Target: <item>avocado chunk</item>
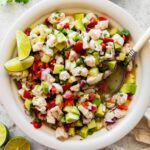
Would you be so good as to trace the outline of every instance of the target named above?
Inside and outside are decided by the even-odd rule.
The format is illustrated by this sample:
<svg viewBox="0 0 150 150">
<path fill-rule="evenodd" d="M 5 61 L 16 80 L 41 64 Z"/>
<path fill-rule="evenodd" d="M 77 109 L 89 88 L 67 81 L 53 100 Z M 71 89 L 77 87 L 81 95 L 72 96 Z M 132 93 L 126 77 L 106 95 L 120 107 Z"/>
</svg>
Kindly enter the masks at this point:
<svg viewBox="0 0 150 150">
<path fill-rule="evenodd" d="M 123 85 L 121 89 L 121 93 L 122 92 L 130 94 L 135 94 L 136 90 L 136 84 L 134 83 L 127 83 L 123 84 Z"/>
<path fill-rule="evenodd" d="M 49 91 L 49 86 L 47 82 L 42 82 L 42 86 L 41 84 L 43 92 L 43 93 L 47 94 Z"/>
<path fill-rule="evenodd" d="M 66 48 L 67 45 L 66 42 L 61 42 L 63 43 L 58 43 L 54 46 L 60 51 L 61 51 L 65 48 Z"/>
<path fill-rule="evenodd" d="M 88 128 L 89 127 L 85 126 L 83 127 L 79 130 L 79 134 L 82 138 L 86 138 L 88 135 Z"/>
<path fill-rule="evenodd" d="M 117 33 L 118 33 L 119 29 L 118 31 L 118 28 L 114 27 L 112 27 L 109 32 L 111 36 L 112 36 Z"/>
<path fill-rule="evenodd" d="M 94 119 L 87 125 L 89 130 L 95 128 L 96 128 L 96 123 Z"/>
<path fill-rule="evenodd" d="M 101 129 L 103 126 L 102 122 L 96 122 L 96 129 L 97 131 Z"/>
<path fill-rule="evenodd" d="M 53 74 L 59 74 L 63 69 L 64 71 L 64 65 L 59 64 L 55 64 L 54 67 Z"/>
<path fill-rule="evenodd" d="M 98 60 L 100 59 L 99 54 L 98 52 L 94 52 L 93 55 L 94 56 L 96 65 L 99 65 L 100 61 Z"/>
<path fill-rule="evenodd" d="M 49 55 L 45 54 L 43 54 L 42 58 L 41 56 L 41 60 L 43 63 L 47 63 L 50 62 L 51 58 Z"/>
<path fill-rule="evenodd" d="M 80 113 L 77 107 L 75 106 L 66 106 L 64 109 L 65 112 L 72 113 L 78 115 L 80 115 Z"/>
<path fill-rule="evenodd" d="M 82 21 L 82 19 L 78 19 L 80 20 L 76 20 L 75 23 L 75 28 L 82 31 L 86 31 L 85 27 Z"/>
<path fill-rule="evenodd" d="M 75 20 L 79 20 L 84 18 L 84 14 L 82 13 L 76 13 L 75 15 L 74 13 L 74 18 Z"/>
<path fill-rule="evenodd" d="M 90 77 L 91 76 L 97 76 L 99 73 L 99 69 L 96 67 L 94 67 L 90 69 L 88 73 Z"/>
<path fill-rule="evenodd" d="M 103 112 L 102 108 L 102 104 L 100 104 L 97 110 L 95 115 L 98 117 L 103 117 L 105 113 L 106 112 Z"/>
<path fill-rule="evenodd" d="M 26 99 L 24 104 L 26 109 L 29 111 L 31 109 L 32 101 L 31 99 Z"/>
<path fill-rule="evenodd" d="M 119 52 L 119 57 L 118 55 L 117 60 L 122 61 L 124 61 L 126 56 L 126 54 L 121 52 L 120 54 Z"/>
<path fill-rule="evenodd" d="M 111 69 L 111 71 L 115 69 L 117 62 L 118 61 L 109 61 L 108 60 L 107 65 L 109 69 L 110 71 Z"/>
<path fill-rule="evenodd" d="M 79 120 L 75 122 L 75 126 L 78 127 L 82 127 L 83 125 L 81 121 Z"/>
<path fill-rule="evenodd" d="M 70 113 L 67 113 L 65 117 L 66 121 L 66 123 L 71 123 L 76 121 L 79 120 L 79 115 L 74 114 L 69 112 Z"/>
<path fill-rule="evenodd" d="M 66 42 L 67 38 L 65 36 L 62 32 L 59 32 L 57 35 L 57 42 L 59 43 Z"/>
<path fill-rule="evenodd" d="M 70 129 L 69 127 L 68 134 L 70 136 L 74 136 L 75 134 L 75 128 L 71 127 Z"/>
<path fill-rule="evenodd" d="M 115 50 L 120 51 L 121 51 L 122 47 L 119 43 L 115 42 L 114 44 Z"/>
</svg>

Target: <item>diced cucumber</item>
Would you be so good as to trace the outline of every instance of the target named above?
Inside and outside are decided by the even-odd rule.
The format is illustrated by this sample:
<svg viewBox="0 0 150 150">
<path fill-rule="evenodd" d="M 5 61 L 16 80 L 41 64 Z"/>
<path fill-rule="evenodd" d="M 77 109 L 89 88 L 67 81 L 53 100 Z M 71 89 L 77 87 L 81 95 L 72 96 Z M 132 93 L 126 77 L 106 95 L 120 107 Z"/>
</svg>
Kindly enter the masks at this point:
<svg viewBox="0 0 150 150">
<path fill-rule="evenodd" d="M 76 121 L 79 120 L 80 117 L 78 117 L 80 116 L 73 113 L 69 113 L 71 112 L 67 113 L 65 117 L 66 123 L 71 123 Z"/>
<path fill-rule="evenodd" d="M 120 35 L 122 35 L 129 36 L 130 34 L 129 30 L 128 30 L 124 28 L 120 33 Z"/>
<path fill-rule="evenodd" d="M 101 101 L 99 98 L 94 98 L 92 102 L 94 104 L 98 107 L 100 105 Z"/>
<path fill-rule="evenodd" d="M 72 40 L 76 41 L 80 40 L 80 37 L 78 34 L 72 38 L 74 39 Z"/>
<path fill-rule="evenodd" d="M 32 101 L 31 99 L 25 99 L 24 105 L 27 110 L 29 111 L 31 109 Z"/>
<path fill-rule="evenodd" d="M 48 82 L 44 81 L 46 82 L 42 82 L 42 85 L 41 83 L 43 93 L 47 94 L 49 91 L 49 87 Z"/>
<path fill-rule="evenodd" d="M 98 52 L 94 52 L 93 55 L 94 56 L 96 65 L 99 65 L 100 61 L 98 60 L 100 60 L 99 53 Z"/>
<path fill-rule="evenodd" d="M 78 115 L 80 115 L 80 113 L 77 107 L 75 106 L 66 106 L 64 109 L 65 112 L 72 113 Z"/>
<path fill-rule="evenodd" d="M 97 110 L 95 115 L 98 117 L 103 117 L 105 115 L 105 111 L 104 113 L 102 109 L 102 104 L 100 104 Z"/>
<path fill-rule="evenodd" d="M 133 73 L 129 73 L 126 77 L 126 81 L 124 82 L 129 83 L 135 83 L 137 81 L 135 79 L 135 75 Z"/>
<path fill-rule="evenodd" d="M 82 21 L 82 19 L 77 20 L 75 21 L 75 25 L 76 29 L 83 31 L 86 31 L 85 27 Z"/>
<path fill-rule="evenodd" d="M 117 62 L 118 61 L 109 61 L 108 60 L 107 65 L 109 69 L 110 71 L 111 69 L 111 71 L 115 69 Z"/>
<path fill-rule="evenodd" d="M 94 67 L 90 69 L 88 73 L 90 77 L 91 76 L 97 76 L 99 73 L 99 69 L 96 67 Z"/>
<path fill-rule="evenodd" d="M 95 128 L 96 128 L 96 123 L 94 119 L 87 125 L 89 130 Z"/>
<path fill-rule="evenodd" d="M 119 43 L 115 42 L 114 44 L 115 50 L 120 51 L 121 51 L 122 47 Z"/>
<path fill-rule="evenodd" d="M 78 14 L 74 14 L 74 19 L 76 20 L 83 19 L 84 18 L 84 14 L 82 13 L 76 13 Z"/>
<path fill-rule="evenodd" d="M 60 120 L 62 123 L 65 123 L 66 121 L 64 116 L 62 116 Z"/>
<path fill-rule="evenodd" d="M 103 42 L 103 40 L 101 39 L 99 39 L 97 40 L 98 44 L 102 44 Z"/>
<path fill-rule="evenodd" d="M 75 128 L 71 127 L 70 129 L 69 127 L 68 134 L 70 136 L 74 136 L 75 134 Z"/>
<path fill-rule="evenodd" d="M 64 65 L 59 64 L 55 64 L 54 67 L 53 74 L 59 74 L 63 69 L 64 71 Z"/>
<path fill-rule="evenodd" d="M 77 66 L 83 65 L 81 64 L 84 64 L 84 60 L 81 56 L 79 59 L 78 58 L 76 62 Z"/>
<path fill-rule="evenodd" d="M 101 129 L 103 126 L 102 122 L 96 122 L 96 129 L 97 131 Z"/>
<path fill-rule="evenodd" d="M 121 92 L 132 94 L 135 94 L 136 90 L 136 84 L 134 83 L 127 83 L 123 84 L 123 85 L 121 89 Z"/>
<path fill-rule="evenodd" d="M 75 126 L 78 127 L 82 127 L 83 125 L 81 121 L 79 120 L 75 122 Z"/>
<path fill-rule="evenodd" d="M 81 128 L 78 133 L 82 138 L 86 138 L 88 135 L 88 128 L 89 127 L 85 126 Z"/>
<path fill-rule="evenodd" d="M 112 37 L 114 35 L 119 31 L 118 28 L 114 27 L 112 27 L 109 32 Z"/>
<path fill-rule="evenodd" d="M 120 54 L 119 52 L 119 57 L 118 55 L 117 60 L 122 61 L 124 61 L 126 56 L 126 54 L 121 52 Z"/>
<path fill-rule="evenodd" d="M 42 58 L 41 56 L 41 61 L 44 63 L 49 63 L 51 59 L 51 57 L 49 55 L 45 54 L 43 54 Z"/>
</svg>

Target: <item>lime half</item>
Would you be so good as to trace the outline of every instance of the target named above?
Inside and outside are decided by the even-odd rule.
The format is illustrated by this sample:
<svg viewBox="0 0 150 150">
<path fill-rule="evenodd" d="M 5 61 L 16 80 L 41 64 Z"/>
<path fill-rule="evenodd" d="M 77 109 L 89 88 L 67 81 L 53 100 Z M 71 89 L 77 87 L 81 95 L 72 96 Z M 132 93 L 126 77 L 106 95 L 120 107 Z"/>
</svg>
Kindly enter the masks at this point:
<svg viewBox="0 0 150 150">
<path fill-rule="evenodd" d="M 29 143 L 24 137 L 16 136 L 17 137 L 13 137 L 10 141 L 9 139 L 9 142 L 5 145 L 4 150 L 30 150 L 30 144 Z"/>
<path fill-rule="evenodd" d="M 0 123 L 0 147 L 2 147 L 7 141 L 9 136 L 9 132 L 7 128 L 4 124 Z"/>
<path fill-rule="evenodd" d="M 19 57 L 14 58 L 8 61 L 4 64 L 6 70 L 14 72 L 22 71 L 27 69 L 32 66 L 32 65 L 34 61 L 34 57 L 32 56 L 30 56 L 25 59 L 21 61 L 20 62 Z"/>
<path fill-rule="evenodd" d="M 20 30 L 18 30 L 16 34 L 17 44 L 18 52 L 19 60 L 22 60 L 26 58 L 30 55 L 31 47 L 30 41 L 28 37 L 25 33 Z"/>
</svg>

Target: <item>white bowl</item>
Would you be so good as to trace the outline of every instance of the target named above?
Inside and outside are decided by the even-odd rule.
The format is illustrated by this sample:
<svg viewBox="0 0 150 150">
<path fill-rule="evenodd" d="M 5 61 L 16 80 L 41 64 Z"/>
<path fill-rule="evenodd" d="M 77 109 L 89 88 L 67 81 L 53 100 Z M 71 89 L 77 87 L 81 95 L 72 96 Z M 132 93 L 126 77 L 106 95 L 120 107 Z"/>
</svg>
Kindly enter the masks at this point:
<svg viewBox="0 0 150 150">
<path fill-rule="evenodd" d="M 0 82 L 1 84 L 0 89 L 0 93 L 1 99 L 8 113 L 15 123 L 30 137 L 42 144 L 52 148 L 64 150 L 80 150 L 84 149 L 88 150 L 102 148 L 111 144 L 115 142 L 120 139 L 133 129 L 143 115 L 149 103 L 150 94 L 149 90 L 150 76 L 149 78 L 150 70 L 150 60 L 148 56 L 150 56 L 150 51 L 148 51 L 149 46 L 145 47 L 141 53 L 137 60 L 138 64 L 137 73 L 137 86 L 138 86 L 136 94 L 130 106 L 127 116 L 118 123 L 113 129 L 108 132 L 104 131 L 104 132 L 99 131 L 86 139 L 81 141 L 76 137 L 63 142 L 60 141 L 55 138 L 55 132 L 51 129 L 45 126 L 38 130 L 33 128 L 30 122 L 30 118 L 27 117 L 24 112 L 22 103 L 19 100 L 14 86 L 3 66 L 6 61 L 11 58 L 16 43 L 15 40 L 15 33 L 17 29 L 23 29 L 31 24 L 41 17 L 55 10 L 62 9 L 69 9 L 69 11 L 75 10 L 70 8 L 78 8 L 76 11 L 80 12 L 85 11 L 84 9 L 103 13 L 108 16 L 115 20 L 121 25 L 125 27 L 130 30 L 134 42 L 136 42 L 140 36 L 142 32 L 137 23 L 131 16 L 119 7 L 109 1 L 105 0 L 88 0 L 84 1 L 78 0 L 44 0 L 39 3 L 30 9 L 21 17 L 17 21 L 13 26 L 6 37 L 2 45 L 0 53 Z"/>
</svg>

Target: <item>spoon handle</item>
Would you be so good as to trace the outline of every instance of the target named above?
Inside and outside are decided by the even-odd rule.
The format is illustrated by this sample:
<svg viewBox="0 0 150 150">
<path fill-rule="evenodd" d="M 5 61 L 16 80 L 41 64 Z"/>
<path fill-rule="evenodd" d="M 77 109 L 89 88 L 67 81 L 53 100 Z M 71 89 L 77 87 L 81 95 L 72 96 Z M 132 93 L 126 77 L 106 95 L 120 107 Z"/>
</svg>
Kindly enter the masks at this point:
<svg viewBox="0 0 150 150">
<path fill-rule="evenodd" d="M 128 64 L 133 58 L 134 60 L 134 58 L 136 54 L 136 53 L 140 51 L 144 45 L 148 40 L 150 37 L 150 26 L 145 33 L 143 35 L 134 46 L 132 50 L 131 48 L 127 57 L 125 65 L 126 64 Z"/>
</svg>

